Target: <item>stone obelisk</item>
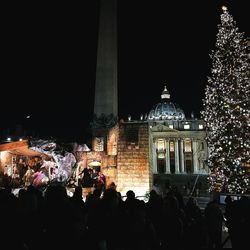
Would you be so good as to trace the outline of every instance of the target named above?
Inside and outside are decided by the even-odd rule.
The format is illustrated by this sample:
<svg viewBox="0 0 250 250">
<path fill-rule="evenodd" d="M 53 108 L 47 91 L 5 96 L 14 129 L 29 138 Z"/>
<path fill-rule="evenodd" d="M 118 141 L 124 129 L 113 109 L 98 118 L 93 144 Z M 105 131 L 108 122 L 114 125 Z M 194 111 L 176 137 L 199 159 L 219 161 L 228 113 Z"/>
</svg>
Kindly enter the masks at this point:
<svg viewBox="0 0 250 250">
<path fill-rule="evenodd" d="M 93 127 L 97 128 L 100 127 L 106 127 L 106 128 L 114 126 L 117 120 L 118 112 L 118 105 L 117 82 L 117 0 L 101 0 L 100 3 L 99 28 L 98 39 L 97 60 L 96 73 L 95 91 L 94 114 Z"/>
</svg>

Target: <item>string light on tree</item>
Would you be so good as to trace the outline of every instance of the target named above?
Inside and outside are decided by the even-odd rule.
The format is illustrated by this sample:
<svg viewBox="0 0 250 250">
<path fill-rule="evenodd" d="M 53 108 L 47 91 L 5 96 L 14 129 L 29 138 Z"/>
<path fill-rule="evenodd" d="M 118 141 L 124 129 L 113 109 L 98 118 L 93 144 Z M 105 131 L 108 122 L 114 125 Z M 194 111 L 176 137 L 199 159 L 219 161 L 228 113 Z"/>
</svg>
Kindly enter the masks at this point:
<svg viewBox="0 0 250 250">
<path fill-rule="evenodd" d="M 202 115 L 206 123 L 207 129 L 207 137 L 209 153 L 209 158 L 208 162 L 211 172 L 209 177 L 210 187 L 210 191 L 220 191 L 232 193 L 250 193 L 250 175 L 248 166 L 250 166 L 250 101 L 249 103 L 250 90 L 248 45 L 243 33 L 240 33 L 232 16 L 230 15 L 226 6 L 222 6 L 221 22 L 218 26 L 218 31 L 215 49 L 211 54 L 212 64 L 211 75 L 208 79 L 208 83 L 205 92 L 205 98 L 203 101 L 204 108 Z"/>
</svg>

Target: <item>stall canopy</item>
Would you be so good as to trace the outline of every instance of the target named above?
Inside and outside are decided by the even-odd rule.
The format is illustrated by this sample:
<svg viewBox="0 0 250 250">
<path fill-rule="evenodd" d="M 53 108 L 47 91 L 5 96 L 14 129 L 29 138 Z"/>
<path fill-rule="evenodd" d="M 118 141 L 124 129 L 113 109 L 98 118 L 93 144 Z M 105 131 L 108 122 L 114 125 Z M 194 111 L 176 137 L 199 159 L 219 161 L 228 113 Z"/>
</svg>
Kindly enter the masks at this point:
<svg viewBox="0 0 250 250">
<path fill-rule="evenodd" d="M 27 140 L 22 140 L 24 141 L 11 142 L 3 144 L 0 144 L 0 152 L 3 151 L 11 151 L 13 154 L 26 156 L 31 157 L 36 156 L 40 156 L 44 155 L 43 153 L 35 151 L 29 148 L 29 145 Z"/>
</svg>

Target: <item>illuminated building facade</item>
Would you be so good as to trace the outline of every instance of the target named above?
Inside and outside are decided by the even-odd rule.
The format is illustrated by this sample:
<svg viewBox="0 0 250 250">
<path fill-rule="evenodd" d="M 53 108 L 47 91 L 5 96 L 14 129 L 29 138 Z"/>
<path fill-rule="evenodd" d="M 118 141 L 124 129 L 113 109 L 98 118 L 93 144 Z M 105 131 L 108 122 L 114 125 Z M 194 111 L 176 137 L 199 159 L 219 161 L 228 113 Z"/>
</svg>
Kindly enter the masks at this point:
<svg viewBox="0 0 250 250">
<path fill-rule="evenodd" d="M 136 195 L 144 195 L 147 191 L 151 190 L 155 181 L 162 182 L 168 177 L 173 176 L 187 176 L 207 173 L 206 163 L 207 155 L 207 146 L 205 140 L 204 122 L 193 117 L 187 119 L 182 109 L 175 103 L 171 101 L 170 94 L 165 86 L 161 96 L 161 101 L 152 108 L 147 115 L 141 116 L 139 120 L 134 120 L 130 117 L 125 121 L 118 122 L 117 75 L 117 0 L 102 0 L 101 4 L 99 32 L 98 41 L 97 64 L 95 90 L 95 95 L 94 118 L 92 122 L 92 150 L 100 155 L 101 169 L 107 177 L 107 184 L 115 182 L 118 190 L 124 194 L 131 189 L 135 191 Z M 89 152 L 86 157 L 93 154 Z"/>
<path fill-rule="evenodd" d="M 93 139 L 93 150 L 103 154 L 101 168 L 105 175 L 106 174 L 110 182 L 115 182 L 119 191 L 124 193 L 130 189 L 134 190 L 137 195 L 145 195 L 146 191 L 150 190 L 155 182 L 163 184 L 166 180 L 170 180 L 172 184 L 181 184 L 177 181 L 182 179 L 182 184 L 186 180 L 194 179 L 197 175 L 204 176 L 209 172 L 206 163 L 208 154 L 207 150 L 205 126 L 204 121 L 193 117 L 187 119 L 185 113 L 178 105 L 171 100 L 170 95 L 165 86 L 161 96 L 161 101 L 154 106 L 147 115 L 141 116 L 139 120 L 133 120 L 130 116 L 127 121 L 121 121 L 107 131 L 106 135 L 95 137 Z"/>
<path fill-rule="evenodd" d="M 182 109 L 178 105 L 171 101 L 169 92 L 165 88 L 161 96 L 161 102 L 154 106 L 149 113 L 147 121 L 149 126 L 150 163 L 154 174 L 192 174 L 207 173 L 208 169 L 206 168 L 207 152 L 207 147 L 205 139 L 206 134 L 204 121 L 197 119 L 192 116 L 191 118 L 187 119 Z"/>
</svg>

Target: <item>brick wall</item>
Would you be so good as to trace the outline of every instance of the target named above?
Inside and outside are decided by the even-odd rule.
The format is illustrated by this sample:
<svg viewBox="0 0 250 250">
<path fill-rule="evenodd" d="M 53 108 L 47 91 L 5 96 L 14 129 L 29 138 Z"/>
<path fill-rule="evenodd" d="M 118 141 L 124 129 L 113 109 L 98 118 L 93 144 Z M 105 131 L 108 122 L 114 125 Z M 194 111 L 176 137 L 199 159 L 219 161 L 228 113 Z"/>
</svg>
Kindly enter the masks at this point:
<svg viewBox="0 0 250 250">
<path fill-rule="evenodd" d="M 117 165 L 117 190 L 121 192 L 124 196 L 128 190 L 133 190 L 137 196 L 141 195 L 145 195 L 146 192 L 149 191 L 152 185 L 152 175 L 151 171 L 149 167 L 149 146 L 148 125 L 144 123 L 121 123 L 119 130 L 118 146 Z"/>
</svg>

